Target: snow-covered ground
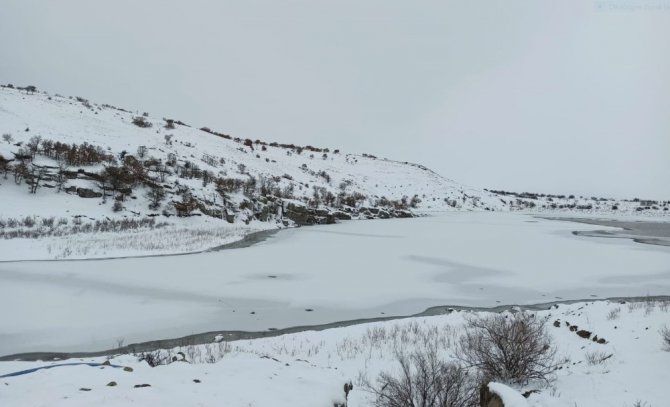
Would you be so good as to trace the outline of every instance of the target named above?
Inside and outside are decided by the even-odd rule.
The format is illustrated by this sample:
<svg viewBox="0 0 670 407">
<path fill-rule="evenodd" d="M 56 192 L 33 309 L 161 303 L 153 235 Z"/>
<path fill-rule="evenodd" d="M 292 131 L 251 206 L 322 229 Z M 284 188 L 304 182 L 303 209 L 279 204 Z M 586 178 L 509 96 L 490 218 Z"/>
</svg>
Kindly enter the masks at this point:
<svg viewBox="0 0 670 407">
<path fill-rule="evenodd" d="M 283 406 L 300 407 L 329 406 L 344 401 L 343 385 L 350 381 L 355 385 L 349 396 L 349 406 L 372 406 L 373 396 L 362 389 L 361 380 L 364 376 L 373 381 L 380 371 L 399 372 L 393 351 L 400 347 L 407 351 L 433 345 L 445 360 L 453 359 L 454 345 L 470 312 L 453 312 L 446 315 L 373 323 L 317 332 L 311 331 L 263 339 L 216 343 L 213 337 L 211 345 L 189 346 L 169 350 L 169 356 L 182 351 L 187 360 L 153 368 L 130 355 L 120 355 L 110 359 L 111 364 L 122 367 L 61 366 L 12 377 L 1 376 L 29 369 L 79 362 L 103 363 L 106 357 L 48 362 L 0 362 L 0 406 L 115 406 L 119 405 L 162 406 Z M 624 303 L 596 301 L 557 306 L 535 313 L 538 318 L 547 318 L 547 329 L 558 351 L 556 360 L 561 364 L 551 384 L 531 383 L 517 390 L 540 390 L 526 399 L 530 407 L 634 407 L 638 401 L 641 406 L 662 407 L 667 405 L 666 388 L 670 352 L 664 350 L 660 332 L 670 321 L 667 302 Z M 566 326 L 565 321 L 607 340 L 602 344 L 579 337 Z M 134 387 L 145 384 L 149 387 Z"/>
<path fill-rule="evenodd" d="M 286 230 L 253 247 L 192 255 L 91 261 L 67 261 L 0 263 L 0 308 L 13 310 L 3 315 L 0 337 L 0 354 L 34 351 L 97 350 L 114 347 L 118 337 L 129 343 L 217 330 L 263 330 L 371 317 L 414 314 L 436 305 L 493 306 L 503 304 L 527 304 L 573 299 L 603 298 L 617 296 L 662 295 L 669 293 L 670 247 L 638 244 L 628 239 L 614 239 L 574 236 L 572 230 L 594 230 L 594 225 L 542 219 L 516 213 L 471 212 L 420 218 L 344 222 L 340 224 Z"/>
</svg>

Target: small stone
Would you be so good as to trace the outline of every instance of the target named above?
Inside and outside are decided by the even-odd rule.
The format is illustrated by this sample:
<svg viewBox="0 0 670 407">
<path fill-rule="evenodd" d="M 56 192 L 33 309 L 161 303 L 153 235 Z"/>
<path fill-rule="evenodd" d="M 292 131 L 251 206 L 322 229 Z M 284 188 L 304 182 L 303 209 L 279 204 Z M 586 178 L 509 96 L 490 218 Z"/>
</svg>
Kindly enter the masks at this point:
<svg viewBox="0 0 670 407">
<path fill-rule="evenodd" d="M 111 387 L 117 386 L 117 382 L 113 381 L 109 382 L 106 386 Z"/>
<path fill-rule="evenodd" d="M 106 360 L 101 364 L 104 366 L 110 366 L 111 364 L 112 363 L 108 360 Z"/>
<path fill-rule="evenodd" d="M 85 392 L 90 391 L 92 390 L 89 388 L 81 388 L 78 390 L 83 391 L 87 391 Z"/>
<path fill-rule="evenodd" d="M 149 384 L 138 384 L 133 386 L 135 387 L 133 388 L 138 388 L 151 387 L 151 385 Z"/>
<path fill-rule="evenodd" d="M 126 372 L 133 372 L 133 368 L 129 367 L 125 367 L 122 369 Z"/>
<path fill-rule="evenodd" d="M 193 379 L 193 382 L 196 383 L 200 383 L 202 382 L 198 379 Z"/>
</svg>

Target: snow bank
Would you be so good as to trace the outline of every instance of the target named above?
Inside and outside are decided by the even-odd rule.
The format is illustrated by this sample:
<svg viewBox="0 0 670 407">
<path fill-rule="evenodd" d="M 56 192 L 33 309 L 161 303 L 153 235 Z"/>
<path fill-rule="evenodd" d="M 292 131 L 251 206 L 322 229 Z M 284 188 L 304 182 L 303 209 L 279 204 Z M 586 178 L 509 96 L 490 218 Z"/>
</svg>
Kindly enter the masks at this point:
<svg viewBox="0 0 670 407">
<path fill-rule="evenodd" d="M 499 396 L 503 403 L 504 407 L 529 407 L 526 399 L 516 390 L 512 388 L 501 383 L 491 382 L 488 385 L 488 389 L 493 393 Z"/>
</svg>

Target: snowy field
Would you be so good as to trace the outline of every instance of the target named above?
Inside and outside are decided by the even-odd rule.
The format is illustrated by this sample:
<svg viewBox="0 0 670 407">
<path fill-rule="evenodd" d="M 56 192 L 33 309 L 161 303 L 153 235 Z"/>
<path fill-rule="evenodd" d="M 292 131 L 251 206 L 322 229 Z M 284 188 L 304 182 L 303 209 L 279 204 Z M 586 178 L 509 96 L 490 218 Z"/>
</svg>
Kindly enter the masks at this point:
<svg viewBox="0 0 670 407">
<path fill-rule="evenodd" d="M 447 213 L 425 218 L 346 222 L 335 225 L 286 230 L 257 245 L 248 248 L 181 256 L 85 261 L 19 262 L 0 263 L 0 309 L 4 310 L 0 332 L 0 355 L 36 351 L 82 351 L 115 348 L 119 342 L 130 343 L 218 330 L 262 331 L 274 328 L 327 323 L 358 318 L 413 314 L 435 305 L 495 306 L 501 304 L 531 304 L 559 300 L 670 294 L 670 248 L 636 243 L 630 240 L 574 236 L 571 231 L 604 229 L 586 224 L 546 220 L 513 213 L 472 213 Z"/>
<path fill-rule="evenodd" d="M 400 347 L 406 350 L 434 348 L 444 360 L 453 360 L 455 344 L 465 320 L 473 314 L 468 312 L 454 312 L 447 315 L 366 324 L 317 332 L 306 332 L 263 339 L 216 343 L 172 349 L 167 356 L 176 356 L 183 351 L 186 360 L 152 368 L 132 355 L 119 355 L 109 360 L 113 366 L 60 366 L 11 377 L 2 376 L 30 369 L 80 362 L 103 363 L 107 358 L 80 359 L 51 362 L 0 362 L 0 406 L 112 406 L 129 405 L 152 406 L 215 406 L 246 407 L 251 406 L 332 407 L 334 403 L 344 401 L 343 384 L 350 381 L 355 385 L 349 396 L 349 407 L 373 406 L 373 395 L 363 390 L 361 379 L 366 378 L 373 382 L 380 371 L 399 372 L 393 350 Z M 522 405 L 533 407 L 667 407 L 666 387 L 670 352 L 665 351 L 660 332 L 670 321 L 667 302 L 616 303 L 594 301 L 554 307 L 536 313 L 536 318 L 547 318 L 547 329 L 557 350 L 556 361 L 560 364 L 551 384 L 529 383 L 518 391 L 537 390 Z M 607 342 L 602 344 L 578 336 L 567 327 L 566 322 L 590 331 Z"/>
</svg>

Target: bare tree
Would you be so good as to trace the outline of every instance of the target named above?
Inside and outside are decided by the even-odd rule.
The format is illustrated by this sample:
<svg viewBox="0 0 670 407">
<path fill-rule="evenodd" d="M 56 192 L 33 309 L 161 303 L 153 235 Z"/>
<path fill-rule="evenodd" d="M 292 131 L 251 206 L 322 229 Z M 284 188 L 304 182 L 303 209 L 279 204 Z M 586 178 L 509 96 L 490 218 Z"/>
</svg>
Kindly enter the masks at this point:
<svg viewBox="0 0 670 407">
<path fill-rule="evenodd" d="M 20 162 L 14 166 L 14 180 L 17 185 L 21 184 L 23 179 L 29 177 L 29 172 L 27 166 L 24 161 Z"/>
<path fill-rule="evenodd" d="M 536 318 L 532 313 L 518 312 L 513 314 L 497 314 L 481 317 L 473 317 L 468 321 L 465 331 L 458 344 L 456 355 L 466 366 L 478 369 L 483 375 L 486 380 L 494 380 L 512 383 L 522 384 L 532 380 L 542 380 L 549 381 L 552 373 L 556 370 L 557 366 L 554 360 L 556 351 L 552 345 L 546 329 L 546 319 Z"/>
<path fill-rule="evenodd" d="M 0 156 L 0 170 L 3 174 L 3 178 L 7 180 L 7 174 L 10 168 L 10 161 L 6 159 L 1 155 Z"/>
<path fill-rule="evenodd" d="M 33 164 L 31 170 L 30 177 L 28 178 L 30 187 L 30 193 L 35 194 L 40 185 L 40 183 L 46 174 L 46 168 L 38 166 Z"/>
<path fill-rule="evenodd" d="M 379 407 L 473 407 L 478 405 L 478 391 L 479 377 L 466 369 L 454 363 L 449 363 L 439 359 L 436 349 L 430 346 L 424 349 L 416 350 L 409 354 L 398 351 L 395 356 L 400 367 L 398 375 L 383 371 L 378 377 L 374 385 L 365 379 L 362 384 L 364 389 L 375 395 L 374 406 Z"/>
<path fill-rule="evenodd" d="M 67 181 L 67 177 L 65 173 L 67 169 L 67 165 L 63 162 L 58 162 L 58 170 L 56 174 L 55 180 L 58 187 L 58 192 L 60 192 Z"/>
<path fill-rule="evenodd" d="M 165 192 L 164 188 L 159 185 L 154 185 L 150 187 L 147 196 L 150 200 L 149 209 L 155 210 L 159 208 L 161 203 L 165 196 Z"/>
<path fill-rule="evenodd" d="M 26 145 L 31 156 L 34 159 L 37 152 L 38 152 L 41 141 L 42 140 L 40 136 L 33 136 L 31 138 Z"/>
<path fill-rule="evenodd" d="M 142 159 L 146 156 L 147 152 L 148 151 L 146 146 L 142 145 L 140 146 L 139 146 L 137 150 L 137 154 L 140 159 Z"/>
</svg>

